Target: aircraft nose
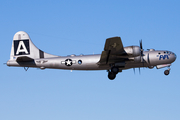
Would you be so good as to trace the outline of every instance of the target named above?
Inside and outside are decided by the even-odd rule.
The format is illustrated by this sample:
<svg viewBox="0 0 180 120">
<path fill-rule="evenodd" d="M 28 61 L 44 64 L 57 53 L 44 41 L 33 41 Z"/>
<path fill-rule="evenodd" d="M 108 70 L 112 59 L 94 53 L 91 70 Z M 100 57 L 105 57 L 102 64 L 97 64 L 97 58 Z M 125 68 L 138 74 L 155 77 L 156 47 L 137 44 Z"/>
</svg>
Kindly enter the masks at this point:
<svg viewBox="0 0 180 120">
<path fill-rule="evenodd" d="M 177 57 L 178 56 L 174 53 L 172 53 L 173 55 L 173 61 L 175 61 Z"/>
<path fill-rule="evenodd" d="M 176 61 L 177 56 L 174 52 L 175 58 Z"/>
</svg>

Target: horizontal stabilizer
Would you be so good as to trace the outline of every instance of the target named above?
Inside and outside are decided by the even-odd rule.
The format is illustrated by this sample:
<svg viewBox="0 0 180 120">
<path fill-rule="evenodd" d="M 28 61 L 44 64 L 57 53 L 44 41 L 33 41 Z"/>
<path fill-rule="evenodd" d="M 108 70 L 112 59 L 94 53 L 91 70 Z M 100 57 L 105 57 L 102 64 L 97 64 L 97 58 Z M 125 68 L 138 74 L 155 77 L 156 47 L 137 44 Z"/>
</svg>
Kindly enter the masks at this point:
<svg viewBox="0 0 180 120">
<path fill-rule="evenodd" d="M 15 60 L 18 62 L 29 62 L 35 60 L 31 58 L 26 56 L 21 56 L 23 57 L 19 57 Z"/>
</svg>

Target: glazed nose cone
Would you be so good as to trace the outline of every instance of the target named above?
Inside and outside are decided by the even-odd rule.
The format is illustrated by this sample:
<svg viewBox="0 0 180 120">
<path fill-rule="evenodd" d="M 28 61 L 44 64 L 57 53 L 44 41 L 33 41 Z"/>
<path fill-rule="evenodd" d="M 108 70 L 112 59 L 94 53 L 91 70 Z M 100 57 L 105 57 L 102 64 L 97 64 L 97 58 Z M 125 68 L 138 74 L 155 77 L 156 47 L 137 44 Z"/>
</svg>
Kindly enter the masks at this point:
<svg viewBox="0 0 180 120">
<path fill-rule="evenodd" d="M 173 55 L 173 62 L 176 60 L 177 56 L 174 52 Z"/>
</svg>

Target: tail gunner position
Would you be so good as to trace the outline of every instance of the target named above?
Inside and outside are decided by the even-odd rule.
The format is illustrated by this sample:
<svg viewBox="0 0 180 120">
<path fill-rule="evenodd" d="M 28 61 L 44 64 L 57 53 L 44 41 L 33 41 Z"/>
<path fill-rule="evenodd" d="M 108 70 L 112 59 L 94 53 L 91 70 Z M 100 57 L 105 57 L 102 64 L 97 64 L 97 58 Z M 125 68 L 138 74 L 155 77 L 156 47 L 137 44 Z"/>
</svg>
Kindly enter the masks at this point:
<svg viewBox="0 0 180 120">
<path fill-rule="evenodd" d="M 124 47 L 123 45 L 120 37 L 114 37 L 106 39 L 106 41 L 104 49 L 101 54 L 93 55 L 82 55 L 78 56 L 74 55 L 68 56 L 58 56 L 49 54 L 37 48 L 32 42 L 29 36 L 26 32 L 22 31 L 19 31 L 14 35 L 12 45 L 10 56 L 10 60 L 7 63 L 8 66 L 12 66 L 28 68 L 31 67 L 43 69 L 47 68 L 56 69 L 79 70 L 107 70 L 108 72 L 108 78 L 111 80 L 115 79 L 116 75 L 123 70 L 127 69 L 145 67 L 151 68 L 155 67 L 158 69 L 166 67 L 168 67 L 168 69 L 164 71 L 164 75 L 168 75 L 170 71 L 171 62 L 172 63 L 176 60 L 176 56 L 173 52 L 165 50 L 159 50 L 149 49 L 148 51 L 144 51 L 142 45 L 142 41 L 140 41 L 140 46 L 132 46 Z"/>
</svg>

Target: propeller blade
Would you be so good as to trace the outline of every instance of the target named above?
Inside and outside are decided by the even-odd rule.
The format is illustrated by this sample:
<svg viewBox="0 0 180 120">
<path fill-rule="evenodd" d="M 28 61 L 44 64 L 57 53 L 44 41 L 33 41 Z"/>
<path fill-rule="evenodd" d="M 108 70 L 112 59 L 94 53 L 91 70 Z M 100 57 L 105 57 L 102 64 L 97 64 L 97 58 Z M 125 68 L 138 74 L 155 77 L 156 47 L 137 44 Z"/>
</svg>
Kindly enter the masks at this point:
<svg viewBox="0 0 180 120">
<path fill-rule="evenodd" d="M 134 73 L 135 75 L 135 68 L 133 68 Z"/>
<path fill-rule="evenodd" d="M 140 66 L 139 69 L 139 74 L 141 74 L 140 70 Z"/>
<path fill-rule="evenodd" d="M 140 43 L 141 55 L 142 57 L 143 55 L 143 48 L 142 44 L 142 40 L 141 38 Z"/>
<path fill-rule="evenodd" d="M 140 41 L 140 48 L 143 49 L 142 44 L 142 38 Z"/>
</svg>

